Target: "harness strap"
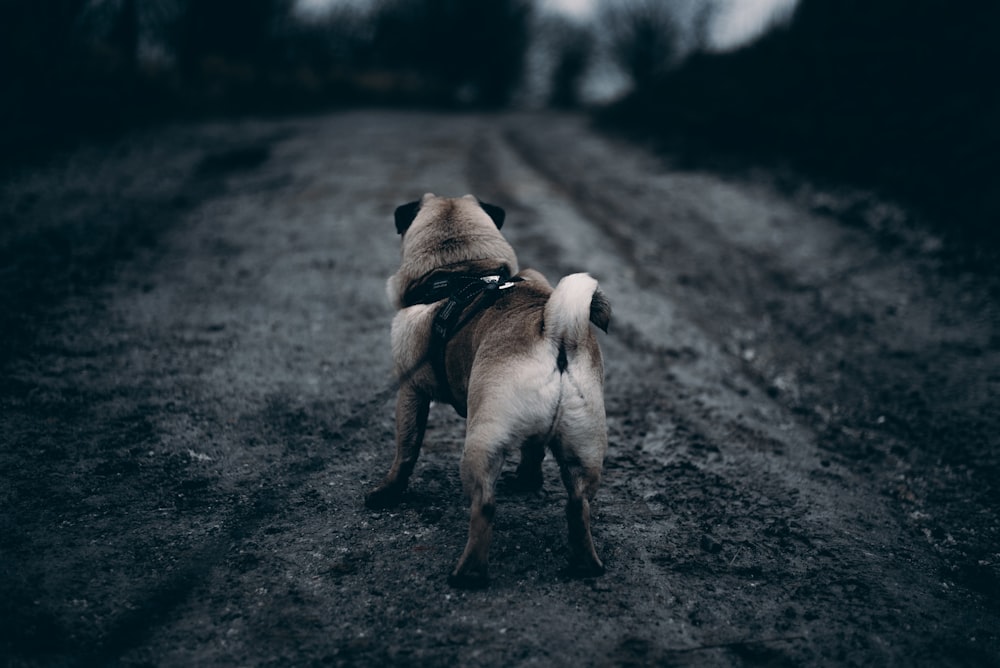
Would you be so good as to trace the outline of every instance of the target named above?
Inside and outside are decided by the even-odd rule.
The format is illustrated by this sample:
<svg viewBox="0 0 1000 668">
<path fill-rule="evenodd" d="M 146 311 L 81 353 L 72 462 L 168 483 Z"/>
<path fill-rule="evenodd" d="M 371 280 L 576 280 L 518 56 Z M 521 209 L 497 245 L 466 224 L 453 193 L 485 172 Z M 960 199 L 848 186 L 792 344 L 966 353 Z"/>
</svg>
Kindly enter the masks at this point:
<svg viewBox="0 0 1000 668">
<path fill-rule="evenodd" d="M 403 307 L 408 307 L 418 304 L 431 304 L 445 299 L 449 299 L 468 286 L 484 280 L 489 281 L 498 276 L 500 281 L 505 283 L 509 278 L 509 272 L 506 267 L 495 268 L 491 267 L 483 271 L 449 272 L 445 270 L 436 270 L 429 272 L 410 285 L 403 295 L 401 300 Z"/>
<path fill-rule="evenodd" d="M 449 403 L 454 403 L 454 397 L 448 384 L 445 360 L 447 344 L 453 336 L 477 315 L 494 304 L 506 290 L 523 280 L 518 277 L 510 278 L 505 269 L 498 274 L 476 277 L 466 277 L 463 285 L 450 294 L 446 303 L 438 311 L 432 323 L 428 354 L 435 376 L 439 390 Z"/>
</svg>

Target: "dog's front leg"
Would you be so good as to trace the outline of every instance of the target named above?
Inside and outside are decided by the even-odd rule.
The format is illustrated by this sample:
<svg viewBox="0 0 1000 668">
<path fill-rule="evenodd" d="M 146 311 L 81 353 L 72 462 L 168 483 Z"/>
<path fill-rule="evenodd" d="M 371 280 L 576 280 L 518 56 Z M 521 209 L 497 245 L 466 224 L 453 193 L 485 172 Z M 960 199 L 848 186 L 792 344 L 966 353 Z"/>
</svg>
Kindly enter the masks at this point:
<svg viewBox="0 0 1000 668">
<path fill-rule="evenodd" d="M 430 398 L 419 392 L 409 384 L 403 384 L 398 391 L 396 410 L 396 454 L 392 465 L 386 477 L 376 489 L 366 495 L 365 502 L 366 506 L 373 509 L 391 507 L 399 503 L 418 458 L 427 423 L 430 403 Z"/>
<path fill-rule="evenodd" d="M 526 492 L 539 492 L 543 486 L 542 464 L 545 454 L 545 440 L 536 437 L 528 440 L 521 446 L 521 459 L 517 468 L 515 485 L 520 490 Z"/>
</svg>

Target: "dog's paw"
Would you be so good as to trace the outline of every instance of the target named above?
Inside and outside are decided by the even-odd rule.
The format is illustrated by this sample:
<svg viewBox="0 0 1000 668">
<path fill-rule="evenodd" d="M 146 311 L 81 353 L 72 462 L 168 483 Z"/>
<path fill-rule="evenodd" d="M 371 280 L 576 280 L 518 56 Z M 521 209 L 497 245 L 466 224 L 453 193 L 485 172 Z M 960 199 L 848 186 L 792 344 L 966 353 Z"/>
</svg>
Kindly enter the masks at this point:
<svg viewBox="0 0 1000 668">
<path fill-rule="evenodd" d="M 477 590 L 486 588 L 490 582 L 487 571 L 477 571 L 475 572 L 455 572 L 449 575 L 448 580 L 448 584 L 456 589 Z"/>
<path fill-rule="evenodd" d="M 398 505 L 402 499 L 403 489 L 397 486 L 385 485 L 375 489 L 365 496 L 365 505 L 370 509 L 383 509 L 393 507 Z"/>
</svg>

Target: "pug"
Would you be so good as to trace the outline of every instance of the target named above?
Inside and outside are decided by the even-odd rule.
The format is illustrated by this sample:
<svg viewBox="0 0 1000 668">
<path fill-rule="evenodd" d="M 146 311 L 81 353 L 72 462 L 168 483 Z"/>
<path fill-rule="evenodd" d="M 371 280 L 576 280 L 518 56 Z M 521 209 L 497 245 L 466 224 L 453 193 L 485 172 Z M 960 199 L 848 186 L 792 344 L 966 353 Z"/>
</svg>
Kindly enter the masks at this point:
<svg viewBox="0 0 1000 668">
<path fill-rule="evenodd" d="M 595 551 L 590 528 L 590 502 L 599 485 L 607 444 L 602 355 L 591 323 L 607 332 L 612 308 L 594 278 L 582 273 L 565 276 L 554 289 L 537 270 L 519 271 L 516 255 L 500 231 L 506 213 L 499 207 L 478 201 L 475 197 L 443 198 L 430 193 L 395 210 L 396 228 L 402 239 L 401 266 L 387 282 L 388 296 L 398 310 L 391 327 L 392 354 L 399 384 L 396 408 L 396 454 L 387 476 L 366 498 L 368 508 L 385 508 L 398 504 L 418 458 L 432 401 L 451 404 L 468 421 L 460 468 L 463 487 L 471 508 L 467 545 L 448 580 L 454 587 L 477 588 L 488 583 L 488 558 L 495 507 L 495 487 L 508 451 L 521 448 L 516 480 L 521 488 L 538 491 L 542 484 L 542 462 L 547 447 L 557 461 L 569 496 L 566 511 L 572 557 L 570 573 L 580 576 L 602 575 L 605 567 Z"/>
</svg>

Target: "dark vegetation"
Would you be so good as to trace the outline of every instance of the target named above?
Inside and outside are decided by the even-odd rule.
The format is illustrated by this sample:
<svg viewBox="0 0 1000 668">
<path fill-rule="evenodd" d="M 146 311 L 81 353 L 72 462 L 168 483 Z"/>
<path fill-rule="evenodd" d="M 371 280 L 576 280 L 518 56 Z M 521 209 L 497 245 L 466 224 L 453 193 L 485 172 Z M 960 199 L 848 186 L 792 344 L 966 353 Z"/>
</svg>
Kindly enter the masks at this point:
<svg viewBox="0 0 1000 668">
<path fill-rule="evenodd" d="M 554 54 L 551 84 L 548 94 L 548 105 L 558 109 L 572 109 L 581 105 L 580 95 L 584 80 L 594 56 L 593 34 L 588 27 L 564 21 L 552 21 L 545 26 L 549 37 L 551 49 Z"/>
<path fill-rule="evenodd" d="M 288 112 L 314 108 L 365 104 L 497 108 L 507 105 L 521 78 L 532 16 L 532 0 L 495 0 L 473 3 L 462 0 L 380 0 L 364 11 L 347 5 L 307 21 L 295 15 L 295 0 L 109 0 L 95 3 L 84 0 L 9 0 L 0 6 L 0 96 L 6 101 L 0 112 L 0 150 L 6 158 L 88 132 L 117 129 L 136 121 L 208 114 Z"/>
<path fill-rule="evenodd" d="M 630 93 L 598 114 L 604 124 L 656 142 L 671 153 L 702 161 L 717 157 L 792 165 L 815 175 L 878 189 L 924 210 L 944 228 L 987 248 L 1000 247 L 1000 83 L 1000 42 L 994 38 L 1000 5 L 990 0 L 802 0 L 791 19 L 751 45 L 726 54 L 706 50 L 716 2 L 681 0 L 602 1 L 593 26 L 541 15 L 533 0 L 376 0 L 364 10 L 348 4 L 303 21 L 292 0 L 8 0 L 0 8 L 0 160 L 8 162 L 91 131 L 115 131 L 136 122 L 211 114 L 276 113 L 363 105 L 498 109 L 517 101 L 533 49 L 543 44 L 548 80 L 538 102 L 562 109 L 581 106 L 581 88 L 595 63 L 610 62 L 630 81 Z"/>
<path fill-rule="evenodd" d="M 658 139 L 668 149 L 696 156 L 738 154 L 753 160 L 787 161 L 820 176 L 879 189 L 923 210 L 955 237 L 994 247 L 1000 245 L 1000 113 L 1000 42 L 996 38 L 1000 4 L 986 1 L 902 0 L 802 0 L 789 23 L 741 50 L 724 54 L 700 53 L 687 58 L 681 67 L 638 80 L 631 94 L 604 114 L 606 123 Z"/>
</svg>

